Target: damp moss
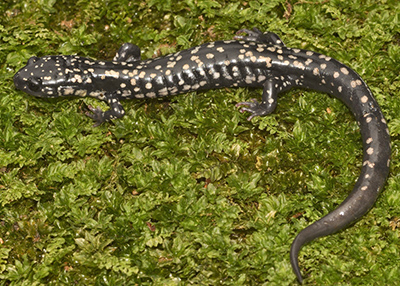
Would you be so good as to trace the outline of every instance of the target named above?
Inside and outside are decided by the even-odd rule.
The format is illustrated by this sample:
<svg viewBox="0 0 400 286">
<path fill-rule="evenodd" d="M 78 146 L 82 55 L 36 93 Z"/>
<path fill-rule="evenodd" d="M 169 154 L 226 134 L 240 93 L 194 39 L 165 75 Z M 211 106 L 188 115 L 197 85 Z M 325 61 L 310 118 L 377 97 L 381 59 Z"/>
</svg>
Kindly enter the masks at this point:
<svg viewBox="0 0 400 286">
<path fill-rule="evenodd" d="M 123 103 L 127 112 L 125 118 L 94 128 L 82 110 L 83 104 L 103 105 L 93 99 L 37 99 L 14 89 L 11 78 L 29 57 L 51 54 L 72 54 L 110 60 L 123 42 L 133 42 L 142 48 L 142 58 L 150 58 L 181 50 L 204 42 L 232 38 L 238 29 L 256 27 L 278 33 L 288 46 L 314 50 L 338 59 L 356 70 L 370 86 L 389 122 L 393 151 L 391 174 L 385 189 L 372 210 L 353 227 L 309 244 L 302 249 L 299 259 L 306 284 L 331 285 L 395 285 L 399 279 L 399 172 L 400 94 L 399 6 L 396 0 L 317 1 L 261 0 L 257 1 L 167 0 L 78 0 L 23 0 L 0 2 L 0 204 L 0 285 L 296 285 L 289 261 L 290 244 L 299 231 L 333 209 L 347 196 L 360 171 L 362 150 L 358 127 L 347 108 L 340 102 L 324 94 L 296 89 L 281 95 L 277 110 L 270 116 L 249 121 L 235 109 L 235 103 L 260 96 L 261 89 L 227 89 L 185 94 L 160 100 L 138 100 Z"/>
</svg>

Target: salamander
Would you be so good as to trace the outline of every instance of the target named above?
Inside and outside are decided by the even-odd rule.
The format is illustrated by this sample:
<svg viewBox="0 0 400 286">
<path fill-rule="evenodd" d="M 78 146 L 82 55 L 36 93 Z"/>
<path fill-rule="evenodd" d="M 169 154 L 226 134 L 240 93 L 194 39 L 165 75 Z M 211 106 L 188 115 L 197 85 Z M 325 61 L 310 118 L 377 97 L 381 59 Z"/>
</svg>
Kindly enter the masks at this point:
<svg viewBox="0 0 400 286">
<path fill-rule="evenodd" d="M 155 59 L 141 60 L 140 47 L 127 43 L 123 44 L 112 61 L 104 61 L 70 55 L 31 57 L 26 65 L 15 74 L 14 83 L 16 88 L 34 96 L 45 98 L 52 98 L 68 96 L 91 97 L 107 102 L 110 108 L 106 111 L 89 106 L 88 114 L 98 126 L 104 122 L 123 117 L 125 113 L 121 101 L 125 99 L 166 97 L 193 91 L 227 87 L 259 87 L 263 89 L 261 102 L 254 100 L 236 104 L 242 112 L 249 112 L 248 121 L 257 116 L 264 116 L 272 113 L 277 105 L 277 95 L 294 87 L 310 89 L 329 94 L 342 101 L 351 111 L 360 128 L 363 146 L 363 155 L 361 173 L 351 193 L 338 207 L 300 232 L 293 241 L 290 251 L 290 259 L 293 270 L 299 282 L 303 280 L 298 262 L 298 253 L 303 245 L 317 238 L 335 233 L 358 220 L 372 207 L 384 185 L 388 175 L 391 150 L 389 131 L 384 117 L 377 102 L 369 88 L 359 75 L 349 67 L 330 57 L 311 51 L 286 47 L 282 41 L 276 34 L 269 32 L 264 33 L 254 28 L 253 30 L 243 29 L 239 31 L 233 40 L 211 42 Z"/>
</svg>

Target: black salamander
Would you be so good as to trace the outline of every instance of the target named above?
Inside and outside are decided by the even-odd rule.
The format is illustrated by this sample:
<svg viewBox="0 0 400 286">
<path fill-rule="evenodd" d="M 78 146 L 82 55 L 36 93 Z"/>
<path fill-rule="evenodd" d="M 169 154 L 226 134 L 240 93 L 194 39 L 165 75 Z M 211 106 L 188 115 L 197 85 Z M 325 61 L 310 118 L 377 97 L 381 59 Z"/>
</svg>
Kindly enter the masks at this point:
<svg viewBox="0 0 400 286">
<path fill-rule="evenodd" d="M 361 218 L 373 205 L 383 187 L 389 171 L 390 153 L 390 139 L 387 124 L 379 107 L 370 90 L 357 73 L 343 64 L 327 56 L 314 52 L 286 47 L 276 34 L 244 29 L 238 32 L 248 34 L 244 36 L 236 36 L 235 40 L 211 42 L 163 57 L 141 61 L 140 56 L 140 48 L 131 44 L 123 44 L 112 61 L 98 61 L 77 56 L 50 56 L 30 58 L 26 66 L 17 72 L 14 78 L 16 88 L 38 97 L 51 98 L 67 96 L 94 97 L 108 103 L 110 109 L 104 112 L 98 108 L 89 107 L 88 115 L 95 120 L 97 125 L 110 120 L 123 117 L 125 113 L 120 101 L 124 99 L 164 97 L 199 90 L 227 87 L 263 87 L 262 102 L 254 101 L 239 103 L 242 112 L 250 112 L 249 120 L 256 116 L 265 116 L 275 110 L 278 94 L 294 87 L 300 87 L 327 93 L 341 100 L 351 111 L 360 127 L 363 145 L 363 160 L 361 173 L 351 193 L 336 209 L 301 231 L 294 240 L 290 252 L 291 263 L 298 280 L 303 282 L 298 263 L 298 253 L 303 245 L 319 237 L 335 233 Z"/>
</svg>

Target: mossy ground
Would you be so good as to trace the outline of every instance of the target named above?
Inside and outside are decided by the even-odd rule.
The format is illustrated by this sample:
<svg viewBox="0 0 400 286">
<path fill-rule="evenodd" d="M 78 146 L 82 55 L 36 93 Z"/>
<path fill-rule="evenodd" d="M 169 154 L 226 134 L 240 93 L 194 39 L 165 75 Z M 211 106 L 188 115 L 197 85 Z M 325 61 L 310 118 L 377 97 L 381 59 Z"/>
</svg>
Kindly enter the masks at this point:
<svg viewBox="0 0 400 286">
<path fill-rule="evenodd" d="M 181 50 L 204 42 L 232 38 L 236 30 L 254 27 L 279 33 L 287 46 L 314 50 L 340 60 L 358 72 L 369 85 L 389 122 L 393 151 L 391 173 L 384 191 L 371 211 L 355 225 L 334 235 L 320 239 L 304 247 L 299 258 L 306 285 L 396 285 L 400 278 L 400 178 L 399 174 L 400 92 L 400 5 L 398 0 L 309 1 L 259 0 L 249 1 L 173 0 L 74 0 L 5 0 L 0 5 L 0 285 L 297 285 L 289 261 L 290 244 L 299 231 L 333 209 L 346 197 L 359 174 L 362 152 L 358 127 L 347 108 L 340 102 L 324 94 L 296 89 L 282 95 L 276 113 L 248 122 L 234 107 L 235 103 L 260 96 L 261 90 L 227 89 L 187 94 L 160 100 L 138 100 L 123 103 L 128 114 L 122 119 L 94 128 L 81 109 L 84 104 L 106 106 L 93 99 L 37 99 L 14 89 L 12 76 L 32 55 L 73 54 L 109 60 L 123 42 L 133 42 L 142 48 L 144 59 Z"/>
</svg>

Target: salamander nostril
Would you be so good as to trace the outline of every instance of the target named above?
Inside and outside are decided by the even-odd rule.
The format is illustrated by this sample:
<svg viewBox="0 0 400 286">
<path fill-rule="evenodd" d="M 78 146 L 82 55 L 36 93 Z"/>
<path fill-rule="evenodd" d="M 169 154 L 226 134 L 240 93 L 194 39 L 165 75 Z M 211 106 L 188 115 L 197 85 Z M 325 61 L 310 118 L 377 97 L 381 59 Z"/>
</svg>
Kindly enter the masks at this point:
<svg viewBox="0 0 400 286">
<path fill-rule="evenodd" d="M 14 75 L 13 80 L 14 84 L 17 89 L 21 89 L 21 86 L 20 81 L 21 83 L 20 76 L 20 72 L 18 72 Z"/>
</svg>

